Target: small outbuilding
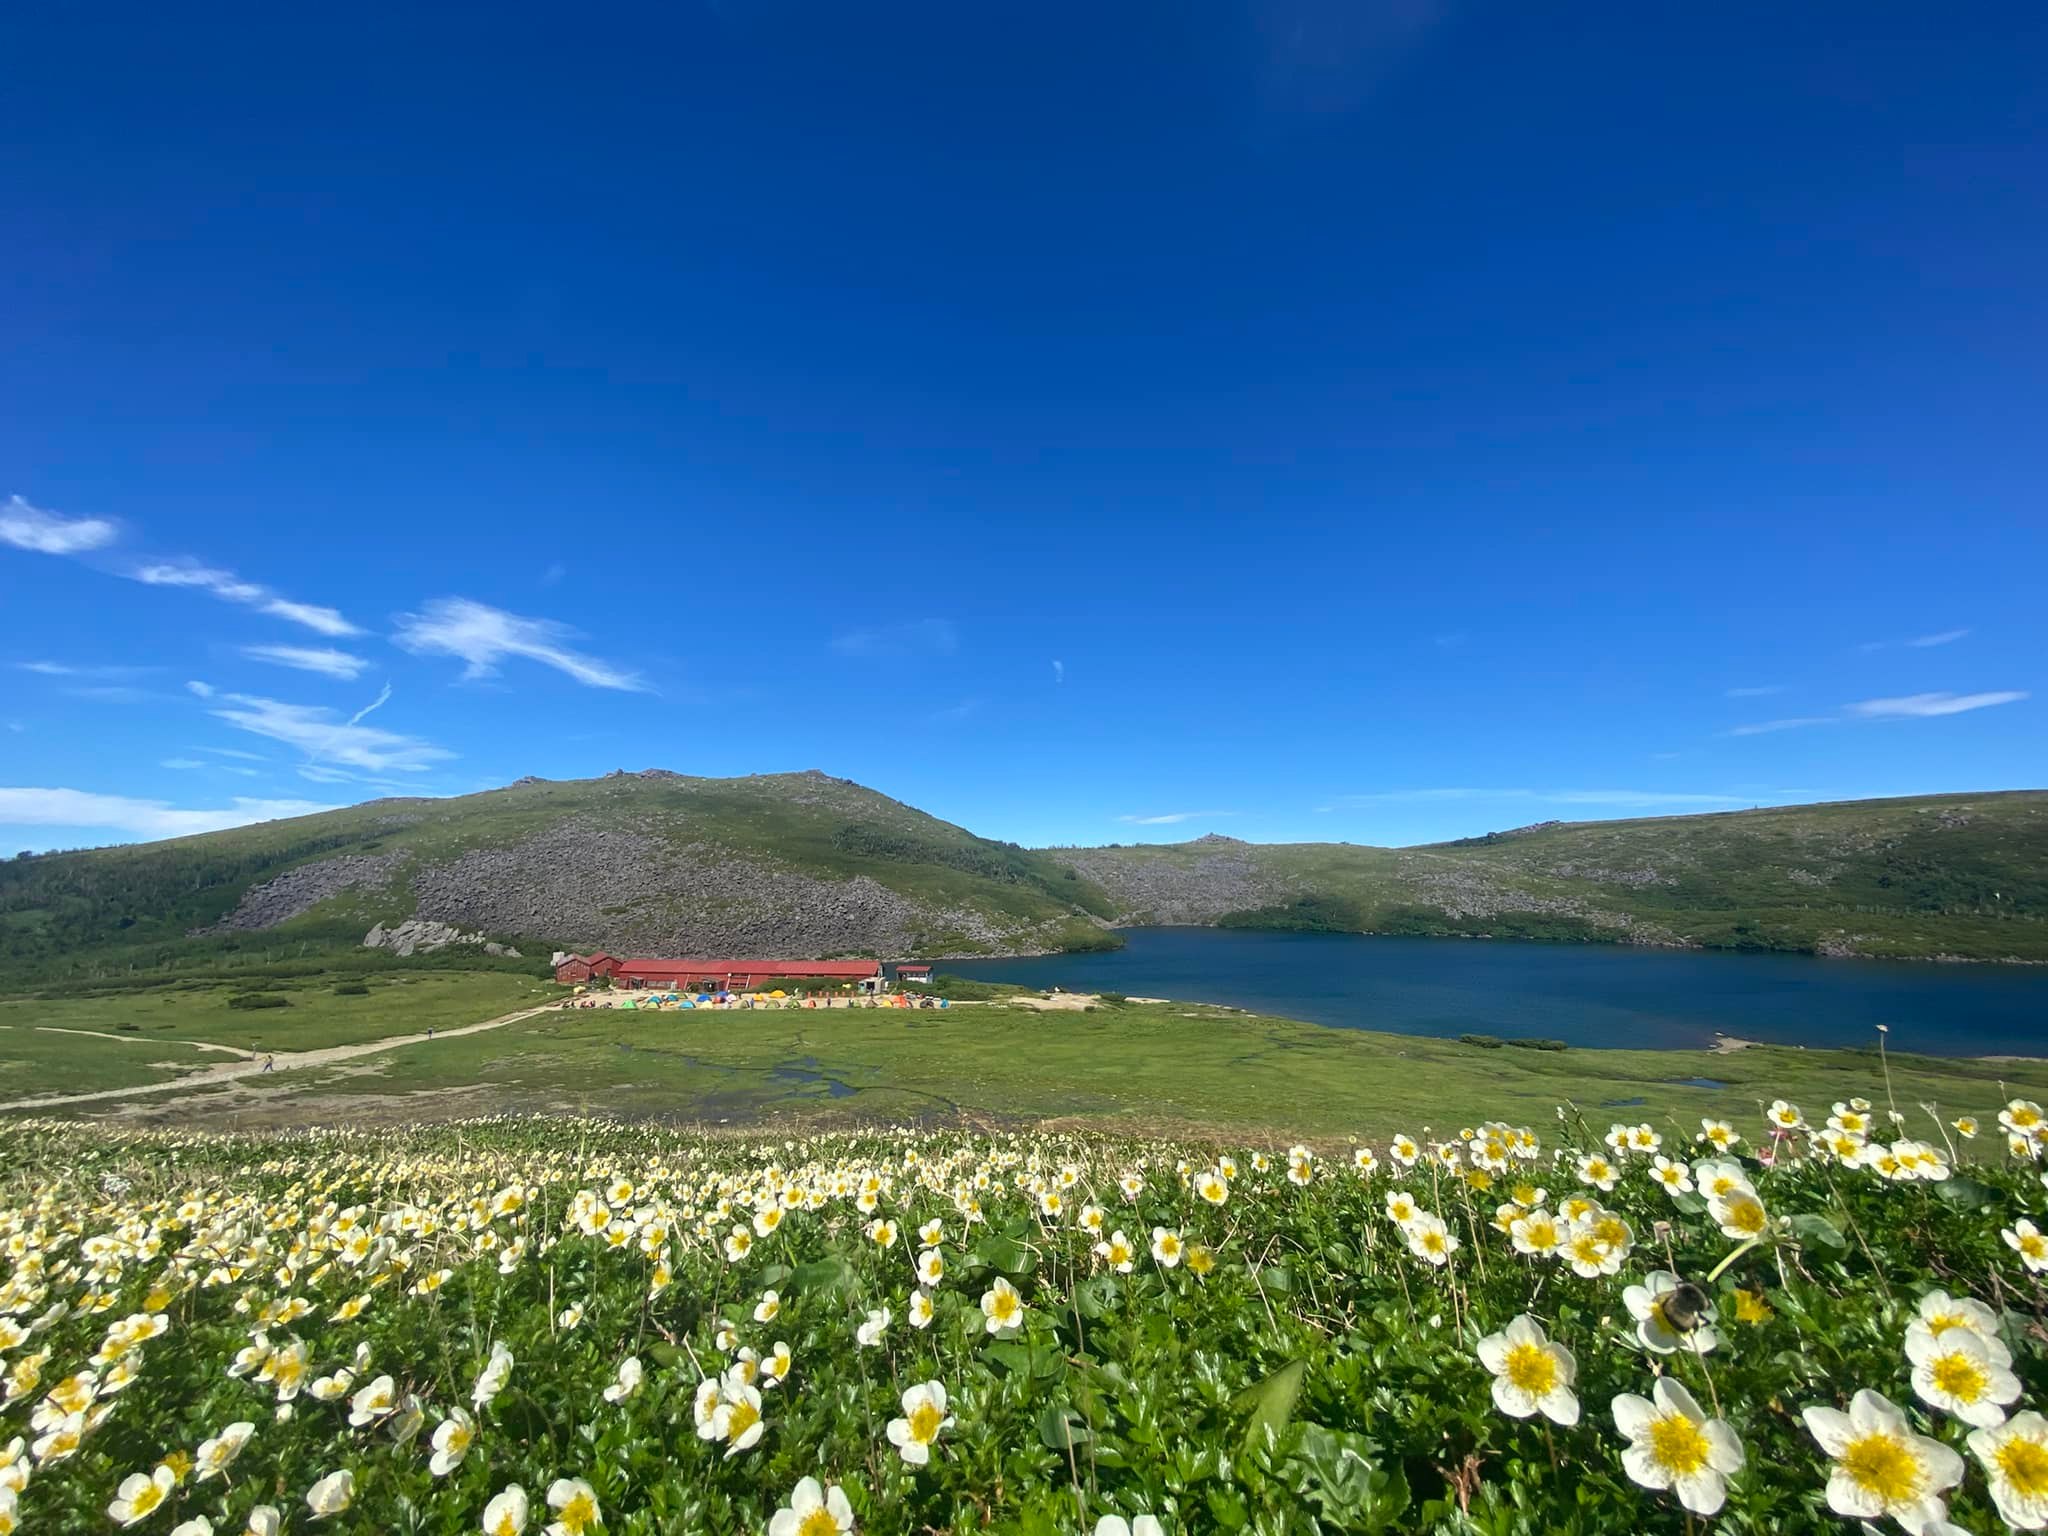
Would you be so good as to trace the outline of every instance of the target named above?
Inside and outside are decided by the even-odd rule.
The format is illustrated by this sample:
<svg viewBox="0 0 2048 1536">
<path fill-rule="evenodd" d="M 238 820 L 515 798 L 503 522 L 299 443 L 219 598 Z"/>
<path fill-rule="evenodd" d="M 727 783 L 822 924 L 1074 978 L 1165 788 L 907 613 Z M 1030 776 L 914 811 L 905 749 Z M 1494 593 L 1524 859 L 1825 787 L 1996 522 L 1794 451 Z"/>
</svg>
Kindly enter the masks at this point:
<svg viewBox="0 0 2048 1536">
<path fill-rule="evenodd" d="M 901 962 L 895 966 L 895 979 L 899 985 L 930 985 L 933 978 L 933 966 L 929 963 Z"/>
<path fill-rule="evenodd" d="M 619 958 L 601 950 L 587 955 L 570 954 L 557 960 L 554 979 L 561 984 L 588 983 L 595 980 L 616 977 L 624 962 Z"/>
</svg>

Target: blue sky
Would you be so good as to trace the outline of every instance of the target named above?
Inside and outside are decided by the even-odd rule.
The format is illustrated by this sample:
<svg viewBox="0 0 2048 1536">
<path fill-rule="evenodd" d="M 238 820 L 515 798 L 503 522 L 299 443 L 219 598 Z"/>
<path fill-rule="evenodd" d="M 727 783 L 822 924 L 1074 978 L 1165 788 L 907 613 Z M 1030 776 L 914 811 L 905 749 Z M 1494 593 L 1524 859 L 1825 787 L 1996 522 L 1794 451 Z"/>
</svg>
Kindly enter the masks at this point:
<svg viewBox="0 0 2048 1536">
<path fill-rule="evenodd" d="M 1485 7 L 1444 0 L 1233 0 L 1214 6 L 671 4 L 655 7 L 359 7 L 344 24 L 304 7 L 18 7 L 0 26 L 10 72 L 0 160 L 0 849 L 127 841 L 398 792 L 437 794 L 650 765 L 712 775 L 821 766 L 995 837 L 1038 843 L 1232 836 L 1404 843 L 1531 822 L 2043 782 L 2048 363 L 2048 17 L 2037 7 Z"/>
</svg>

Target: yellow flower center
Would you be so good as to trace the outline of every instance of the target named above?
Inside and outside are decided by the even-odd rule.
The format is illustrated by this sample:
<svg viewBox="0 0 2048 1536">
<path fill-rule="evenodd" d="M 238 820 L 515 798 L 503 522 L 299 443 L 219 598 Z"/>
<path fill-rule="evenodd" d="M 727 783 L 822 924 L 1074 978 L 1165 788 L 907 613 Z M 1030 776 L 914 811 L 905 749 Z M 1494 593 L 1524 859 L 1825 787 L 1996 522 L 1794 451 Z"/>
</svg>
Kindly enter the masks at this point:
<svg viewBox="0 0 2048 1536">
<path fill-rule="evenodd" d="M 515 1523 L 512 1511 L 508 1509 L 501 1510 L 495 1523 L 488 1528 L 488 1536 L 519 1536 L 520 1527 Z"/>
<path fill-rule="evenodd" d="M 579 1491 L 562 1506 L 558 1514 L 559 1523 L 573 1536 L 577 1536 L 597 1518 L 594 1501 L 590 1496 Z"/>
<path fill-rule="evenodd" d="M 1922 1479 L 1920 1464 L 1899 1435 L 1877 1430 L 1853 1440 L 1845 1448 L 1839 1460 L 1841 1467 L 1858 1486 L 1878 1496 L 1888 1507 L 1909 1502 L 1918 1496 Z"/>
<path fill-rule="evenodd" d="M 939 1431 L 943 1416 L 940 1410 L 930 1400 L 920 1403 L 909 1415 L 908 1422 L 911 1438 L 921 1444 L 931 1444 Z"/>
<path fill-rule="evenodd" d="M 1761 1232 L 1765 1226 L 1764 1210 L 1757 1201 L 1744 1199 L 1733 1202 L 1729 1210 L 1729 1224 L 1746 1235 L 1754 1235 Z"/>
<path fill-rule="evenodd" d="M 1995 1452 L 1996 1466 L 2015 1493 L 2031 1498 L 2048 1494 L 2048 1448 L 2039 1441 L 2015 1436 L 2004 1441 Z"/>
<path fill-rule="evenodd" d="M 1445 1239 L 1443 1234 L 1433 1230 L 1428 1230 L 1422 1236 L 1422 1246 L 1428 1253 L 1435 1254 L 1445 1252 Z"/>
<path fill-rule="evenodd" d="M 732 1407 L 728 1422 L 727 1437 L 729 1441 L 737 1441 L 760 1420 L 760 1413 L 750 1402 L 743 1398 Z"/>
<path fill-rule="evenodd" d="M 2027 1258 L 2039 1258 L 2048 1253 L 2048 1240 L 2035 1232 L 2021 1235 L 2020 1250 Z"/>
<path fill-rule="evenodd" d="M 1707 1438 L 1697 1423 L 1683 1413 L 1669 1413 L 1654 1419 L 1649 1428 L 1648 1438 L 1650 1455 L 1657 1464 L 1677 1477 L 1694 1475 L 1708 1465 L 1710 1447 Z"/>
<path fill-rule="evenodd" d="M 162 1487 L 152 1481 L 139 1490 L 130 1502 L 131 1511 L 138 1518 L 151 1512 L 161 1504 L 165 1495 Z"/>
<path fill-rule="evenodd" d="M 1176 1256 L 1180 1252 L 1181 1242 L 1177 1237 L 1168 1236 L 1161 1239 L 1160 1246 L 1162 1255 L 1168 1257 Z"/>
<path fill-rule="evenodd" d="M 1552 1391 L 1558 1382 L 1557 1362 L 1553 1354 L 1533 1343 L 1524 1340 L 1511 1346 L 1504 1361 L 1504 1374 L 1511 1385 L 1533 1397 L 1540 1398 Z"/>
<path fill-rule="evenodd" d="M 1959 1352 L 1937 1357 L 1931 1363 L 1931 1373 L 1935 1387 L 1950 1398 L 1966 1404 L 1977 1401 L 1988 1385 L 1986 1373 L 1977 1362 L 1965 1354 Z"/>
<path fill-rule="evenodd" d="M 827 1507 L 820 1505 L 805 1515 L 797 1526 L 797 1536 L 836 1536 L 838 1529 L 837 1522 Z"/>
</svg>

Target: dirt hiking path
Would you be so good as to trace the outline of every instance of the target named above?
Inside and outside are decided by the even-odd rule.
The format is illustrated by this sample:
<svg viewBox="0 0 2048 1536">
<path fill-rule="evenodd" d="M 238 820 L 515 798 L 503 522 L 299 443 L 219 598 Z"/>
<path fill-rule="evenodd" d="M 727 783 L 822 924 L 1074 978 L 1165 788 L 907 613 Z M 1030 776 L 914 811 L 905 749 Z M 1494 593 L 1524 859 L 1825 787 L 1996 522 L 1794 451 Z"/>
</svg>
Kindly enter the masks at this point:
<svg viewBox="0 0 2048 1536">
<path fill-rule="evenodd" d="M 0 1111 L 29 1110 L 203 1088 L 211 1084 L 265 1075 L 263 1056 L 249 1055 L 246 1059 L 202 1069 L 170 1079 L 118 1089 L 0 1101 Z M 429 1040 L 427 1033 L 383 1037 L 375 1041 L 296 1052 L 277 1052 L 272 1055 L 273 1066 L 269 1075 L 344 1062 Z M 470 1025 L 434 1030 L 432 1038 L 437 1041 L 497 1029 L 550 1010 L 553 1003 L 518 1011 Z M 232 1047 L 209 1047 L 201 1042 L 182 1042 L 204 1048 L 236 1050 Z"/>
</svg>

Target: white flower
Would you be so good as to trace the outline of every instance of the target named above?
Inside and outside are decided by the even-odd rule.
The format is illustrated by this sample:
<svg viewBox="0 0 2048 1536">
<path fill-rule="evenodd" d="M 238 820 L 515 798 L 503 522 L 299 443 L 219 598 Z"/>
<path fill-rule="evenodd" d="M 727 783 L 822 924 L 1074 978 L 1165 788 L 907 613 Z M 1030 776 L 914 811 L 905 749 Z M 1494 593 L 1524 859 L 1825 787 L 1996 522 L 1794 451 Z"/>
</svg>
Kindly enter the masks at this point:
<svg viewBox="0 0 2048 1536">
<path fill-rule="evenodd" d="M 2038 1273 L 2048 1269 L 2048 1236 L 2042 1235 L 2031 1220 L 2021 1218 L 2012 1228 L 2003 1230 L 2002 1235 L 2005 1242 L 2019 1254 L 2028 1272 Z"/>
<path fill-rule="evenodd" d="M 1912 1382 L 1915 1393 L 1925 1402 L 1981 1429 L 1994 1427 L 2005 1419 L 2004 1406 L 2017 1401 L 2022 1390 L 2018 1379 L 2006 1365 L 1995 1362 L 1981 1339 L 1967 1327 L 1954 1327 L 1937 1336 L 1928 1331 L 1909 1329 L 1906 1352 L 1913 1367 Z"/>
<path fill-rule="evenodd" d="M 1998 1333 L 1998 1317 L 1987 1305 L 1970 1298 L 1954 1298 L 1947 1291 L 1936 1289 L 1923 1296 L 1917 1306 L 1915 1318 L 1909 1323 L 1907 1337 L 1909 1352 L 1916 1334 L 1936 1339 L 1955 1327 L 1965 1329 L 1976 1335 L 1993 1361 L 2003 1367 L 2011 1364 L 2010 1352 Z"/>
<path fill-rule="evenodd" d="M 360 1428 L 368 1426 L 392 1411 L 396 1404 L 396 1383 L 390 1375 L 380 1375 L 356 1393 L 351 1400 L 350 1425 Z"/>
<path fill-rule="evenodd" d="M 616 1380 L 605 1388 L 602 1395 L 606 1402 L 619 1403 L 633 1396 L 639 1388 L 643 1373 L 641 1364 L 637 1357 L 629 1356 L 618 1367 Z"/>
<path fill-rule="evenodd" d="M 593 1488 L 586 1480 L 578 1479 L 556 1479 L 548 1489 L 547 1500 L 558 1516 L 546 1529 L 548 1536 L 580 1536 L 591 1527 L 603 1524 Z"/>
<path fill-rule="evenodd" d="M 928 1248 L 921 1251 L 917 1260 L 916 1267 L 919 1284 L 928 1288 L 937 1286 L 943 1278 L 945 1267 L 941 1251 L 936 1248 Z"/>
<path fill-rule="evenodd" d="M 929 1294 L 921 1290 L 912 1294 L 907 1309 L 907 1319 L 913 1327 L 922 1329 L 930 1325 L 935 1315 L 935 1309 Z"/>
<path fill-rule="evenodd" d="M 1854 1395 L 1848 1412 L 1815 1405 L 1802 1410 L 1805 1424 L 1834 1463 L 1828 1485 L 1828 1504 L 1835 1513 L 1852 1518 L 1873 1519 L 1889 1514 L 1910 1532 L 1946 1517 L 1940 1494 L 1960 1481 L 1964 1464 L 1957 1453 L 1939 1441 L 1912 1433 L 1902 1412 L 1882 1395 L 1864 1388 Z"/>
<path fill-rule="evenodd" d="M 1127 1523 L 1122 1517 L 1114 1515 L 1104 1515 L 1098 1521 L 1094 1529 L 1094 1536 L 1164 1536 L 1163 1527 L 1157 1517 L 1149 1514 L 1140 1514 Z"/>
<path fill-rule="evenodd" d="M 868 1311 L 864 1322 L 856 1328 L 856 1344 L 861 1347 L 875 1347 L 881 1343 L 893 1319 L 893 1314 L 888 1307 Z"/>
<path fill-rule="evenodd" d="M 718 1415 L 724 1401 L 723 1382 L 717 1378 L 705 1378 L 699 1382 L 693 1393 L 693 1418 L 698 1437 L 707 1441 L 719 1438 L 721 1431 L 718 1425 Z"/>
<path fill-rule="evenodd" d="M 1151 1256 L 1163 1268 L 1174 1268 L 1180 1263 L 1184 1250 L 1184 1241 L 1180 1233 L 1163 1227 L 1154 1227 L 1151 1237 Z"/>
<path fill-rule="evenodd" d="M 221 1474 L 233 1463 L 254 1431 L 253 1422 L 238 1421 L 228 1425 L 217 1435 L 201 1442 L 196 1452 L 194 1474 L 196 1481 L 205 1482 Z"/>
<path fill-rule="evenodd" d="M 768 1536 L 828 1536 L 851 1531 L 854 1523 L 852 1509 L 843 1490 L 836 1483 L 827 1491 L 815 1477 L 806 1476 L 797 1483 L 788 1504 L 773 1515 L 768 1527 Z"/>
<path fill-rule="evenodd" d="M 1718 1336 L 1711 1324 L 1716 1312 L 1704 1292 L 1667 1270 L 1648 1273 L 1644 1284 L 1626 1287 L 1623 1294 L 1624 1304 L 1637 1323 L 1637 1336 L 1646 1348 L 1661 1355 L 1683 1350 L 1704 1356 L 1718 1344 Z M 1681 1325 L 1687 1320 L 1682 1310 L 1689 1303 L 1694 1321 L 1690 1328 Z"/>
<path fill-rule="evenodd" d="M 1102 1259 L 1110 1270 L 1117 1273 L 1131 1273 L 1135 1264 L 1136 1250 L 1134 1245 L 1122 1229 L 1117 1229 L 1107 1238 L 1094 1245 L 1093 1252 Z"/>
<path fill-rule="evenodd" d="M 1690 1192 L 1694 1189 L 1688 1166 L 1682 1161 L 1675 1161 L 1660 1154 L 1654 1157 L 1651 1173 L 1654 1180 L 1672 1196 Z"/>
<path fill-rule="evenodd" d="M 107 1508 L 108 1516 L 118 1525 L 127 1526 L 135 1524 L 153 1513 L 177 1486 L 177 1475 L 167 1466 L 158 1466 L 152 1474 L 134 1474 L 125 1478 L 118 1487 L 115 1499 Z"/>
<path fill-rule="evenodd" d="M 202 1515 L 193 1517 L 173 1527 L 169 1536 L 213 1536 L 214 1530 L 213 1524 L 208 1517 Z M 0 1524 L 0 1532 L 8 1529 L 4 1524 Z"/>
<path fill-rule="evenodd" d="M 753 1314 L 755 1322 L 765 1323 L 773 1321 L 779 1314 L 781 1303 L 777 1290 L 770 1289 L 763 1292 Z"/>
<path fill-rule="evenodd" d="M 1967 1439 L 1969 1450 L 1983 1464 L 2000 1515 L 2011 1528 L 2034 1531 L 2048 1525 L 2048 1420 L 2030 1410 L 2017 1414 L 2000 1426 L 1974 1430 Z"/>
<path fill-rule="evenodd" d="M 904 1416 L 890 1421 L 886 1427 L 887 1438 L 896 1446 L 903 1461 L 920 1467 L 928 1462 L 931 1448 L 940 1433 L 954 1423 L 953 1418 L 946 1413 L 947 1395 L 943 1385 L 935 1379 L 910 1388 L 902 1394 L 901 1403 Z"/>
<path fill-rule="evenodd" d="M 715 1422 L 718 1438 L 726 1439 L 728 1459 L 749 1449 L 761 1439 L 765 1431 L 761 1393 L 751 1385 L 728 1381 L 721 1386 L 721 1402 Z"/>
<path fill-rule="evenodd" d="M 330 1518 L 347 1510 L 352 1502 L 354 1487 L 354 1474 L 345 1468 L 318 1480 L 306 1493 L 306 1502 L 315 1520 Z"/>
<path fill-rule="evenodd" d="M 474 1385 L 472 1395 L 473 1405 L 480 1408 L 489 1403 L 506 1385 L 514 1364 L 514 1357 L 507 1347 L 500 1341 L 494 1342 L 489 1360 Z"/>
<path fill-rule="evenodd" d="M 1524 1313 L 1511 1321 L 1504 1330 L 1481 1339 L 1477 1347 L 1478 1359 L 1493 1374 L 1492 1397 L 1499 1410 L 1515 1418 L 1527 1418 L 1539 1413 L 1564 1426 L 1578 1423 L 1581 1408 L 1571 1389 L 1575 1376 L 1575 1361 L 1564 1346 L 1551 1342 L 1535 1319 Z"/>
<path fill-rule="evenodd" d="M 1723 1196 L 1712 1197 L 1709 1201 L 1710 1216 L 1720 1227 L 1724 1235 L 1732 1239 L 1743 1240 L 1760 1235 L 1767 1229 L 1768 1222 L 1764 1208 L 1754 1193 L 1741 1188 Z"/>
<path fill-rule="evenodd" d="M 1022 1327 L 1025 1308 L 1020 1296 L 1007 1279 L 998 1277 L 989 1291 L 985 1292 L 981 1300 L 981 1309 L 984 1315 L 986 1333 L 993 1335 L 1012 1335 Z"/>
<path fill-rule="evenodd" d="M 461 1464 L 475 1438 L 475 1421 L 467 1411 L 455 1407 L 434 1432 L 431 1442 L 430 1470 L 435 1477 L 444 1476 Z"/>
<path fill-rule="evenodd" d="M 279 1536 L 283 1525 L 282 1514 L 276 1507 L 267 1504 L 254 1506 L 250 1511 L 244 1536 Z"/>
<path fill-rule="evenodd" d="M 1686 1389 L 1668 1376 L 1656 1380 L 1651 1401 L 1634 1394 L 1620 1394 L 1611 1403 L 1617 1428 L 1631 1442 L 1622 1454 L 1625 1471 L 1638 1485 L 1655 1490 L 1674 1489 L 1683 1507 L 1699 1515 L 1714 1515 L 1724 1504 L 1726 1478 L 1742 1468 L 1745 1457 L 1738 1438 L 1723 1420 L 1708 1418 Z"/>
<path fill-rule="evenodd" d="M 482 1519 L 482 1529 L 486 1536 L 521 1536 L 526 1527 L 529 1511 L 528 1498 L 522 1486 L 516 1483 L 509 1485 L 493 1497 L 486 1505 Z"/>
<path fill-rule="evenodd" d="M 561 1311 L 556 1319 L 557 1327 L 562 1331 L 574 1330 L 584 1318 L 586 1308 L 580 1303 L 575 1303 Z"/>
<path fill-rule="evenodd" d="M 1450 1232 L 1441 1218 L 1429 1212 L 1418 1212 L 1404 1227 L 1411 1254 L 1434 1266 L 1447 1265 L 1451 1255 L 1460 1245 L 1460 1240 Z"/>
</svg>

